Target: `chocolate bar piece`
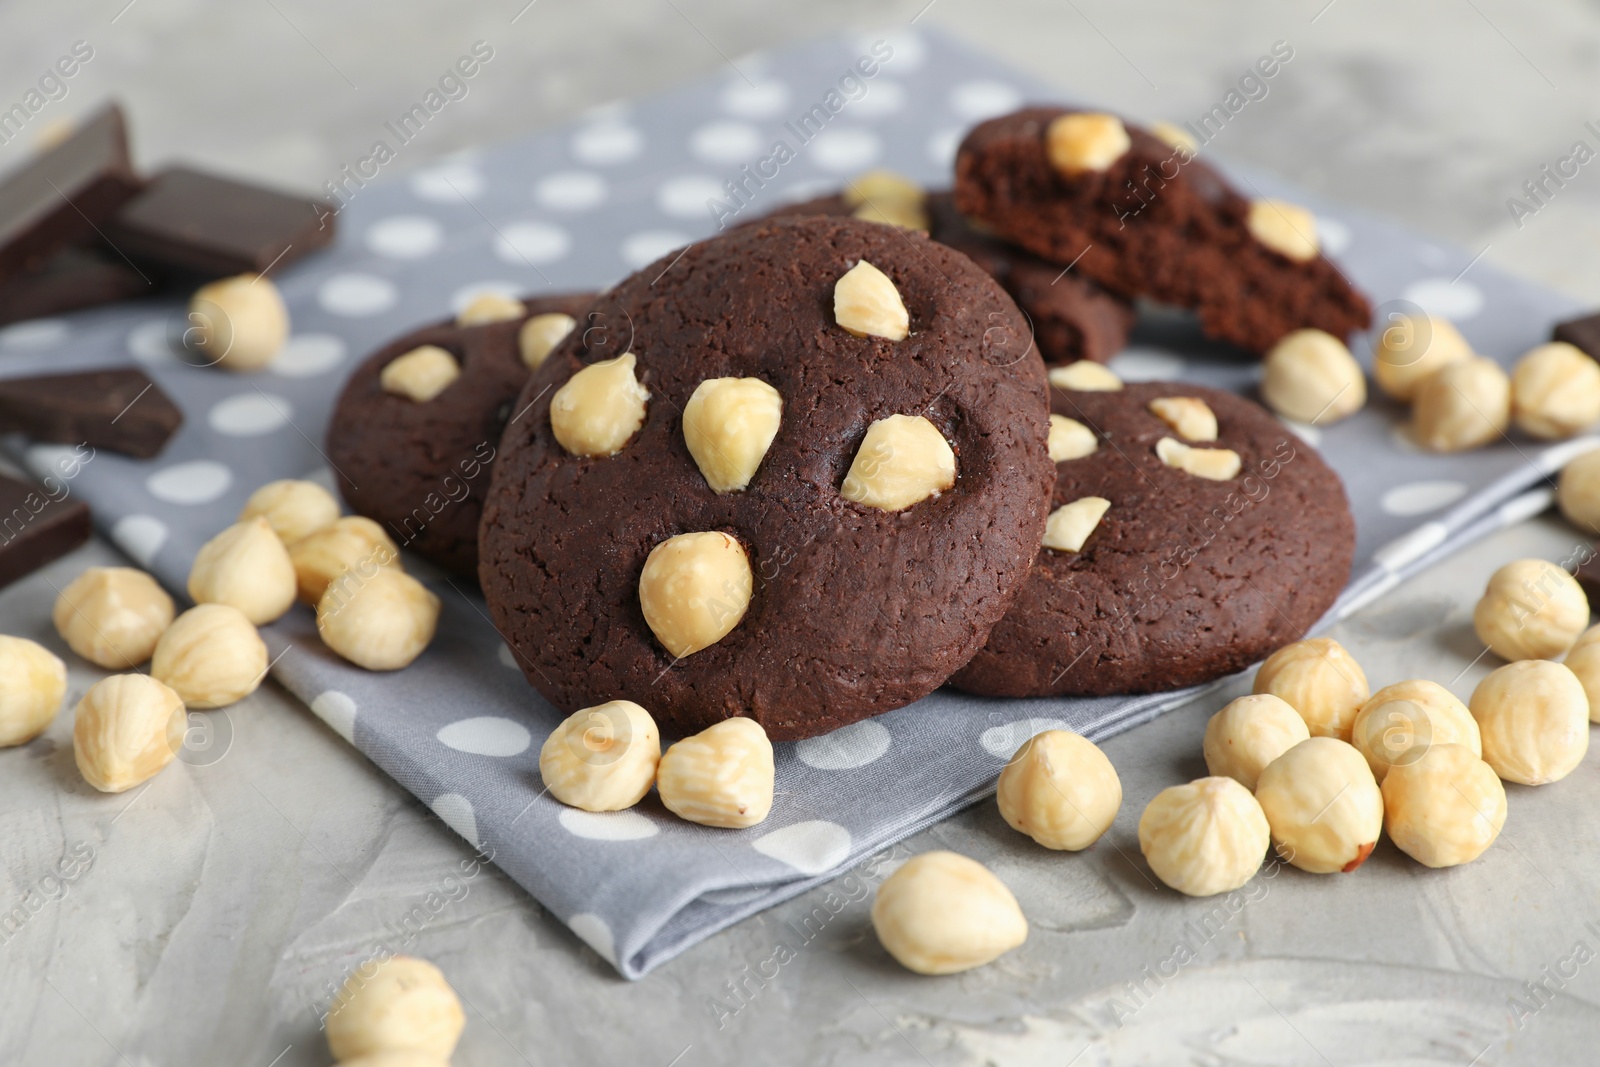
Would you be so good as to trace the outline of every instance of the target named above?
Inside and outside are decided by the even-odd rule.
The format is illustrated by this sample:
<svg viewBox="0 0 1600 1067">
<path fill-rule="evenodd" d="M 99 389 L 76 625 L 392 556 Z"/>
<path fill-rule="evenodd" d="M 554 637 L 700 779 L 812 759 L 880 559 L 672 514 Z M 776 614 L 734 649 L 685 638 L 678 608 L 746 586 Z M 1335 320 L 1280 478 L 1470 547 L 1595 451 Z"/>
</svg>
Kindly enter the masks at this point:
<svg viewBox="0 0 1600 1067">
<path fill-rule="evenodd" d="M 38 442 L 92 445 L 144 459 L 156 456 L 183 422 L 182 410 L 142 371 L 134 369 L 110 369 L 77 373 L 14 379 L 0 381 L 0 432 L 23 432 Z"/>
<path fill-rule="evenodd" d="M 91 532 L 90 513 L 87 505 L 69 495 L 68 482 L 48 478 L 48 488 L 0 475 L 0 586 L 8 585 L 77 548 L 88 540 Z"/>
<path fill-rule="evenodd" d="M 1593 358 L 1600 360 L 1600 312 L 1557 324 L 1552 333 L 1552 340 L 1571 344 L 1588 354 Z"/>
<path fill-rule="evenodd" d="M 84 242 L 140 189 L 140 184 L 131 164 L 124 121 L 120 109 L 113 104 L 97 113 L 62 141 L 0 181 L 0 282 L 42 265 L 56 250 Z"/>
<path fill-rule="evenodd" d="M 137 263 L 158 270 L 177 270 L 208 277 L 267 271 L 269 267 L 281 267 L 329 243 L 334 237 L 333 208 L 320 201 L 288 195 L 194 170 L 175 166 L 155 176 L 140 195 L 129 202 L 107 226 L 107 240 Z"/>
<path fill-rule="evenodd" d="M 121 260 L 91 249 L 69 248 L 58 252 L 41 266 L 0 284 L 0 325 L 138 297 L 155 292 L 154 284 Z"/>
</svg>

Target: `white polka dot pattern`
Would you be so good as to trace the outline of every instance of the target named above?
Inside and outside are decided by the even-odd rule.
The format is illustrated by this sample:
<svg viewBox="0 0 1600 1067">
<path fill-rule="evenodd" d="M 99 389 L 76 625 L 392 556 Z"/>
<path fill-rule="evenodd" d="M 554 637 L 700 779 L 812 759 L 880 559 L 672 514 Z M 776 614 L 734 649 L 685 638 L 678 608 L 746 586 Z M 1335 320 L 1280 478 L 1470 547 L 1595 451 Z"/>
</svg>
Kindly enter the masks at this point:
<svg viewBox="0 0 1600 1067">
<path fill-rule="evenodd" d="M 292 404 L 285 398 L 264 393 L 248 392 L 218 402 L 208 413 L 207 422 L 213 430 L 223 435 L 237 437 L 250 437 L 273 432 L 291 422 Z"/>
<path fill-rule="evenodd" d="M 357 706 L 353 699 L 343 692 L 331 690 L 322 693 L 314 698 L 310 703 L 311 710 L 342 738 L 348 742 L 354 744 L 354 732 L 357 715 Z"/>
<path fill-rule="evenodd" d="M 646 839 L 657 835 L 660 829 L 653 821 L 636 811 L 628 810 L 613 812 L 589 812 L 574 808 L 564 808 L 558 818 L 560 825 L 574 836 L 588 840 L 603 841 L 630 841 Z"/>
<path fill-rule="evenodd" d="M 804 764 L 822 770 L 842 770 L 864 766 L 882 757 L 889 749 L 892 738 L 887 728 L 877 721 L 865 720 L 841 728 L 819 737 L 802 740 L 795 745 L 795 754 Z"/>
<path fill-rule="evenodd" d="M 430 805 L 435 814 L 469 843 L 476 847 L 481 846 L 475 812 L 470 802 L 462 795 L 455 793 L 446 793 L 435 798 Z"/>
<path fill-rule="evenodd" d="M 146 568 L 152 567 L 158 553 L 168 539 L 170 531 L 163 521 L 153 516 L 141 514 L 132 514 L 119 519 L 112 528 L 111 539 L 140 566 Z"/>
<path fill-rule="evenodd" d="M 531 746 L 531 733 L 521 724 L 499 716 L 480 716 L 457 721 L 442 728 L 436 734 L 438 741 L 448 747 L 466 754 L 503 757 L 519 755 Z"/>
<path fill-rule="evenodd" d="M 762 854 L 786 864 L 805 875 L 821 874 L 841 864 L 850 852 L 851 836 L 844 827 L 827 820 L 808 820 L 765 833 L 751 842 L 751 847 Z"/>
<path fill-rule="evenodd" d="M 195 505 L 208 503 L 222 496 L 232 484 L 233 476 L 229 468 L 214 460 L 196 460 L 171 465 L 152 474 L 146 479 L 146 490 L 156 499 L 170 504 Z"/>
<path fill-rule="evenodd" d="M 1382 495 L 1380 505 L 1386 513 L 1398 516 L 1413 516 L 1435 511 L 1459 500 L 1467 493 L 1468 487 L 1465 483 L 1451 480 L 1436 480 L 1405 484 L 1389 490 Z"/>
</svg>

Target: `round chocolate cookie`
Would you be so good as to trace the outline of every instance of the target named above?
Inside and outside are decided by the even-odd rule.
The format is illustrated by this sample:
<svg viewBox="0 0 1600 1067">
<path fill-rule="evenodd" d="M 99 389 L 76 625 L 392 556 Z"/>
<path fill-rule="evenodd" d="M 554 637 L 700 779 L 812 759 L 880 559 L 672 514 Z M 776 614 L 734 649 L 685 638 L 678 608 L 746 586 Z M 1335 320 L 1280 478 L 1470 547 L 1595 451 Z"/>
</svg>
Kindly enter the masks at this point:
<svg viewBox="0 0 1600 1067">
<path fill-rule="evenodd" d="M 581 316 L 593 301 L 593 294 L 564 294 L 524 300 L 524 317 L 464 327 L 449 319 L 423 327 L 385 344 L 354 370 L 335 406 L 326 436 L 326 450 L 343 496 L 353 510 L 384 525 L 397 544 L 465 577 L 477 578 L 477 526 L 500 436 L 513 411 L 512 405 L 530 374 L 519 353 L 519 330 L 528 317 L 549 313 Z M 400 357 L 423 346 L 435 346 L 450 354 L 459 366 L 459 376 L 434 397 L 422 401 L 385 389 L 381 379 L 384 369 Z"/>
<path fill-rule="evenodd" d="M 1257 404 L 1235 395 L 1186 383 L 1153 381 L 1100 393 L 1052 388 L 1052 411 L 1089 428 L 1058 427 L 1059 455 L 1095 451 L 1058 462 L 1053 510 L 1092 497 L 1110 504 L 1095 522 L 1100 503 L 1092 500 L 1067 513 L 1053 512 L 1045 543 L 1064 533 L 1066 543 L 1082 542 L 1078 551 L 1044 548 L 1007 615 L 994 627 L 986 645 L 950 682 L 967 692 L 998 696 L 1099 695 L 1155 692 L 1201 683 L 1243 669 L 1304 634 L 1329 608 L 1348 580 L 1354 548 L 1354 526 L 1340 479 L 1313 450 Z M 1166 420 L 1150 406 L 1166 397 L 1201 401 L 1215 417 L 1215 440 L 1206 440 L 1209 420 L 1193 403 L 1157 404 Z M 1237 456 L 1237 469 L 1226 455 L 1192 450 L 1229 450 Z M 1157 450 L 1169 458 L 1220 480 L 1169 464 Z"/>
<path fill-rule="evenodd" d="M 781 218 L 732 231 L 647 267 L 612 290 L 608 305 L 632 324 L 631 356 L 600 363 L 581 332 L 568 337 L 531 379 L 516 405 L 528 413 L 507 427 L 480 529 L 480 578 L 495 623 L 509 640 L 530 682 L 565 712 L 623 697 L 647 707 L 668 734 L 692 732 L 730 716 L 752 716 L 775 739 L 805 738 L 907 704 L 934 690 L 981 646 L 1038 552 L 1051 480 L 1044 367 L 1028 343 L 1026 322 L 1000 287 L 966 258 L 921 236 L 850 218 Z M 716 491 L 709 480 L 735 484 L 742 469 L 747 486 Z"/>
</svg>

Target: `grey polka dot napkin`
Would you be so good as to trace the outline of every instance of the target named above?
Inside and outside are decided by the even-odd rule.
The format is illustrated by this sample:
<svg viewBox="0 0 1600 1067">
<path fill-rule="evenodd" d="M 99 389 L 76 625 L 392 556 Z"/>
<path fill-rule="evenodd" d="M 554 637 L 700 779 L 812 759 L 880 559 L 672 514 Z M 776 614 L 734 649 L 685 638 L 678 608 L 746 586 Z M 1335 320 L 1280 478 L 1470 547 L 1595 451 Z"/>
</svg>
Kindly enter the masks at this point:
<svg viewBox="0 0 1600 1067">
<path fill-rule="evenodd" d="M 188 423 L 159 459 L 141 463 L 103 452 L 85 461 L 70 448 L 7 443 L 36 474 L 69 477 L 113 542 L 179 592 L 197 546 L 232 520 L 253 488 L 276 477 L 307 476 L 332 485 L 319 447 L 331 403 L 353 362 L 388 338 L 448 312 L 485 288 L 514 293 L 602 287 L 727 221 L 740 221 L 877 165 L 943 185 L 959 135 L 974 122 L 1054 94 L 936 35 L 899 30 L 739 60 L 741 72 L 640 102 L 605 107 L 572 126 L 370 183 L 348 195 L 335 248 L 285 271 L 278 279 L 295 321 L 289 346 L 269 371 L 244 377 L 181 365 L 170 346 L 184 325 L 180 306 L 127 305 L 0 330 L 0 364 L 9 374 L 140 362 L 185 408 Z M 599 815 L 565 808 L 541 793 L 537 750 L 560 716 L 523 682 L 475 591 L 412 562 L 445 604 L 437 641 L 401 674 L 368 674 L 322 649 L 310 613 L 301 607 L 267 631 L 277 680 L 521 884 L 624 975 L 635 979 L 711 933 L 792 895 L 987 794 L 1002 763 L 1033 731 L 1060 724 L 1102 738 L 1175 707 L 1187 694 L 1084 700 L 988 701 L 941 691 L 916 705 L 812 740 L 778 746 L 778 800 L 764 824 L 745 831 L 708 830 L 672 818 L 652 797 L 632 811 Z M 1345 478 L 1360 529 L 1356 574 L 1334 614 L 1342 616 L 1463 543 L 1548 505 L 1546 477 L 1574 447 L 1518 441 L 1459 457 L 1422 454 L 1400 433 L 1400 410 L 1377 399 L 1352 420 L 1302 432 Z M 1569 302 L 1385 222 L 1306 197 L 1264 173 L 1232 172 L 1261 193 L 1310 203 L 1336 260 L 1377 301 L 1403 299 L 1455 319 L 1478 349 L 1508 363 L 1571 309 Z M 1205 342 L 1181 319 L 1153 319 L 1113 366 L 1125 379 L 1178 378 L 1249 392 L 1258 374 L 1255 360 Z"/>
</svg>

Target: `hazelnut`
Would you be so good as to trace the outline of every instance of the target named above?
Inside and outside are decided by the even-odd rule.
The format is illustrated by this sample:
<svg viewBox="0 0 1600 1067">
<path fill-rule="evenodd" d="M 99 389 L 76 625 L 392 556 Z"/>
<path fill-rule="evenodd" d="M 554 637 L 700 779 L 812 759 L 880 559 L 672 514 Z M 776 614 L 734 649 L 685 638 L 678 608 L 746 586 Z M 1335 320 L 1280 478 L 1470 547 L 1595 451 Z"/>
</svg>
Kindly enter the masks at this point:
<svg viewBox="0 0 1600 1067">
<path fill-rule="evenodd" d="M 437 397 L 460 377 L 461 369 L 457 360 L 450 352 L 436 345 L 422 345 L 399 356 L 384 366 L 379 377 L 380 386 L 386 393 L 408 398 L 417 403 L 425 403 Z"/>
<path fill-rule="evenodd" d="M 1505 660 L 1548 659 L 1564 654 L 1589 624 L 1590 610 L 1586 594 L 1575 578 L 1561 567 L 1545 560 L 1529 559 L 1505 564 L 1492 575 L 1485 592 L 1473 610 L 1474 632 L 1492 650 Z"/>
<path fill-rule="evenodd" d="M 864 173 L 849 181 L 841 192 L 841 198 L 846 205 L 854 208 L 873 203 L 897 202 L 921 205 L 925 199 L 925 193 L 921 186 L 905 176 L 892 171 L 880 169 Z"/>
<path fill-rule="evenodd" d="M 649 392 L 635 377 L 636 356 L 630 352 L 615 358 L 589 365 L 576 372 L 552 397 L 550 408 L 551 428 L 558 442 L 571 454 L 592 457 L 614 456 L 638 432 L 644 421 Z"/>
<path fill-rule="evenodd" d="M 1313 737 L 1296 745 L 1263 769 L 1255 791 L 1281 858 L 1309 873 L 1351 872 L 1362 864 L 1374 848 L 1382 828 L 1384 812 L 1382 794 L 1364 757 L 1352 745 L 1332 737 Z"/>
<path fill-rule="evenodd" d="M 1600 722 L 1600 643 L 1588 637 L 1589 632 L 1600 631 L 1600 627 L 1591 628 L 1569 652 L 1564 662 L 1579 680 L 1588 698 L 1590 722 Z"/>
<path fill-rule="evenodd" d="M 1419 383 L 1438 370 L 1456 361 L 1472 357 L 1472 349 L 1456 328 L 1448 320 L 1424 313 L 1412 314 L 1391 310 L 1374 344 L 1374 377 L 1384 393 L 1403 402 L 1410 402 Z"/>
<path fill-rule="evenodd" d="M 1600 365 L 1578 348 L 1566 342 L 1554 342 L 1537 346 L 1522 356 L 1512 372 L 1512 413 L 1515 424 L 1531 436 L 1544 439 L 1564 439 L 1575 435 L 1600 421 Z"/>
<path fill-rule="evenodd" d="M 1141 850 L 1154 873 L 1168 886 L 1189 896 L 1204 897 L 1235 890 L 1246 884 L 1259 869 L 1270 843 L 1268 822 L 1259 803 L 1244 786 L 1231 777 L 1212 776 L 1162 790 L 1148 804 L 1139 821 L 1138 832 Z"/>
<path fill-rule="evenodd" d="M 289 332 L 289 314 L 275 284 L 267 278 L 253 274 L 242 274 L 205 284 L 192 296 L 188 313 L 190 328 L 185 336 L 190 345 L 204 356 L 209 364 L 236 371 L 252 371 L 267 366 L 283 347 Z"/>
<path fill-rule="evenodd" d="M 348 569 L 367 576 L 379 567 L 401 568 L 399 549 L 379 524 L 365 517 L 343 517 L 295 542 L 288 549 L 295 573 L 299 599 L 313 608 L 319 603 L 330 581 Z"/>
<path fill-rule="evenodd" d="M 105 669 L 120 670 L 148 661 L 162 633 L 172 621 L 176 610 L 170 597 L 150 575 L 131 567 L 91 567 L 60 591 L 51 614 L 56 630 L 76 654 Z"/>
<path fill-rule="evenodd" d="M 852 216 L 858 219 L 897 227 L 902 229 L 927 232 L 931 226 L 929 216 L 921 204 L 913 201 L 885 199 L 862 204 L 852 211 Z"/>
<path fill-rule="evenodd" d="M 1045 131 L 1046 153 L 1051 166 L 1064 176 L 1071 178 L 1090 172 L 1104 172 L 1131 149 L 1131 140 L 1123 123 L 1118 117 L 1106 113 L 1072 112 L 1057 117 L 1050 122 Z"/>
<path fill-rule="evenodd" d="M 880 943 L 901 965 L 914 972 L 927 975 L 953 974 L 986 964 L 1022 944 L 1027 938 L 1028 924 L 1013 894 L 993 873 L 975 860 L 949 851 L 932 851 L 913 856 L 879 885 L 870 915 Z"/>
<path fill-rule="evenodd" d="M 297 588 L 295 567 L 286 548 L 266 519 L 260 516 L 234 524 L 207 542 L 199 551 L 190 572 L 187 585 L 189 595 L 197 603 L 222 603 L 238 608 L 253 624 L 262 625 L 280 618 L 294 602 Z"/>
<path fill-rule="evenodd" d="M 888 511 L 903 510 L 953 487 L 957 476 L 956 460 L 953 450 L 936 427 L 924 417 L 896 414 L 873 422 L 867 431 L 841 487 L 841 495 L 846 499 Z"/>
<path fill-rule="evenodd" d="M 1600 448 L 1579 455 L 1564 466 L 1558 479 L 1557 502 L 1562 514 L 1579 529 L 1593 534 L 1600 533 Z"/>
<path fill-rule="evenodd" d="M 1393 766 L 1382 785 L 1387 832 L 1398 848 L 1424 865 L 1435 869 L 1462 864 L 1477 858 L 1495 841 L 1503 826 L 1507 811 L 1505 790 L 1492 768 L 1465 745 L 1446 743 L 1427 748 L 1417 760 Z"/>
<path fill-rule="evenodd" d="M 1349 739 L 1356 714 L 1370 696 L 1368 681 L 1360 666 L 1342 645 L 1330 638 L 1313 638 L 1292 643 L 1277 651 L 1262 664 L 1255 677 L 1253 693 L 1276 695 L 1294 708 L 1305 721 L 1311 735 Z"/>
<path fill-rule="evenodd" d="M 1528 785 L 1542 785 L 1562 779 L 1580 764 L 1589 746 L 1589 707 L 1586 692 L 1575 674 L 1564 665 L 1541 660 L 1521 660 L 1499 668 L 1481 680 L 1468 704 L 1481 732 L 1483 758 L 1501 779 Z"/>
<path fill-rule="evenodd" d="M 1306 723 L 1295 709 L 1283 700 L 1271 694 L 1257 694 L 1236 698 L 1211 717 L 1204 735 L 1203 752 L 1207 768 L 1211 775 L 1232 778 L 1248 790 L 1255 790 L 1262 769 L 1289 749 L 1310 736 Z"/>
<path fill-rule="evenodd" d="M 1203 400 L 1193 397 L 1162 397 L 1151 401 L 1148 406 L 1149 410 L 1164 422 L 1178 435 L 1190 441 L 1216 441 L 1218 434 L 1218 424 L 1215 414 Z"/>
<path fill-rule="evenodd" d="M 1150 132 L 1169 147 L 1183 150 L 1192 156 L 1199 152 L 1200 144 L 1188 130 L 1169 121 L 1159 120 L 1151 125 Z"/>
<path fill-rule="evenodd" d="M 340 1061 L 335 1067 L 452 1067 L 446 1060 L 428 1053 L 414 1050 L 391 1050 Z"/>
<path fill-rule="evenodd" d="M 1274 345 L 1265 358 L 1261 388 L 1263 400 L 1277 414 L 1300 423 L 1326 425 L 1342 420 L 1360 410 L 1366 402 L 1366 386 L 1362 370 L 1344 343 L 1332 335 L 1318 329 L 1299 329 L 1286 335 Z"/>
<path fill-rule="evenodd" d="M 1098 442 L 1094 433 L 1083 423 L 1061 415 L 1051 414 L 1047 448 L 1052 462 L 1057 463 L 1090 455 L 1097 450 Z"/>
<path fill-rule="evenodd" d="M 520 300 L 495 292 L 483 292 L 473 297 L 458 314 L 455 321 L 457 326 L 470 327 L 517 319 L 526 314 L 526 308 Z"/>
<path fill-rule="evenodd" d="M 1118 376 L 1103 365 L 1085 359 L 1065 366 L 1051 368 L 1048 372 L 1049 385 L 1065 390 L 1085 392 L 1103 392 L 1120 391 L 1124 384 Z"/>
<path fill-rule="evenodd" d="M 1413 394 L 1413 435 L 1424 448 L 1440 452 L 1459 451 L 1484 446 L 1504 435 L 1510 421 L 1511 387 L 1509 378 L 1494 360 L 1474 356 L 1453 361 L 1418 383 Z"/>
<path fill-rule="evenodd" d="M 689 822 L 712 827 L 744 828 L 760 824 L 770 812 L 774 798 L 775 776 L 773 748 L 763 728 L 751 718 L 737 717 L 721 721 L 699 733 L 672 744 L 660 758 L 656 779 L 663 805 Z"/>
<path fill-rule="evenodd" d="M 1165 465 L 1208 480 L 1223 481 L 1237 477 L 1242 467 L 1242 462 L 1237 453 L 1229 449 L 1213 448 L 1194 448 L 1169 437 L 1163 437 L 1156 443 L 1155 452 Z"/>
<path fill-rule="evenodd" d="M 1377 691 L 1363 705 L 1353 722 L 1351 742 L 1366 759 L 1378 782 L 1383 783 L 1392 767 L 1413 763 L 1435 745 L 1456 744 L 1468 748 L 1476 757 L 1482 753 L 1479 729 L 1468 708 L 1444 687 L 1432 681 L 1416 679 L 1392 684 Z"/>
<path fill-rule="evenodd" d="M 183 700 L 163 683 L 145 675 L 127 674 L 108 677 L 91 687 L 76 707 L 73 737 L 74 754 L 79 771 L 90 785 L 103 792 L 122 792 L 148 780 L 171 762 L 183 743 L 188 721 Z"/>
<path fill-rule="evenodd" d="M 1032 737 L 1013 757 L 999 776 L 997 795 L 999 809 L 1008 824 L 1048 849 L 1077 851 L 1089 847 L 1109 829 L 1122 803 L 1122 787 L 1115 769 L 1102 750 L 1081 735 L 1063 730 L 1047 730 Z"/>
<path fill-rule="evenodd" d="M 420 582 L 396 568 L 378 567 L 368 576 L 349 569 L 329 584 L 317 606 L 317 629 L 326 647 L 348 661 L 371 671 L 397 670 L 411 664 L 427 647 L 435 635 L 441 605 L 439 599 Z"/>
<path fill-rule="evenodd" d="M 64 699 L 67 682 L 65 664 L 37 642 L 10 636 L 0 636 L 0 748 L 27 743 L 42 733 L 53 721 Z"/>
<path fill-rule="evenodd" d="M 675 658 L 683 658 L 719 642 L 739 624 L 747 609 L 753 593 L 753 575 L 745 549 L 733 536 L 719 532 L 697 532 L 675 535 L 656 545 L 646 560 L 639 581 L 640 604 L 646 621 L 662 646 Z"/>
<path fill-rule="evenodd" d="M 548 791 L 561 803 L 588 811 L 615 811 L 633 807 L 648 793 L 656 777 L 661 755 L 659 730 L 647 710 L 632 701 L 618 700 L 580 710 L 567 718 L 548 736 L 540 751 L 540 772 Z"/>
<path fill-rule="evenodd" d="M 1081 498 L 1055 509 L 1048 517 L 1042 543 L 1044 547 L 1057 551 L 1070 552 L 1080 551 L 1090 535 L 1094 532 L 1110 506 L 1109 500 L 1101 497 L 1090 496 Z"/>
<path fill-rule="evenodd" d="M 758 378 L 718 378 L 700 382 L 683 409 L 682 428 L 686 445 L 710 487 L 719 493 L 746 489 L 779 430 L 783 400 L 775 388 Z"/>
<path fill-rule="evenodd" d="M 892 280 L 871 263 L 862 260 L 839 278 L 834 287 L 834 311 L 837 324 L 856 337 L 876 336 L 893 341 L 903 340 L 909 333 L 909 314 Z"/>
<path fill-rule="evenodd" d="M 392 956 L 379 961 L 369 961 L 349 975 L 326 1018 L 326 1030 L 330 1051 L 339 1062 L 384 1052 L 406 1052 L 428 1054 L 445 1061 L 453 1053 L 466 1021 L 459 999 L 438 968 L 424 960 L 406 956 Z"/>
<path fill-rule="evenodd" d="M 1251 203 L 1246 222 L 1249 233 L 1264 247 L 1295 262 L 1307 262 L 1317 257 L 1320 250 L 1315 215 L 1302 206 L 1279 200 L 1259 200 Z"/>
<path fill-rule="evenodd" d="M 268 669 L 268 651 L 254 625 L 240 610 L 224 604 L 200 604 L 179 616 L 167 630 L 156 647 L 150 674 L 170 688 L 190 707 L 200 709 L 215 708 L 234 703 L 257 690 Z"/>
<path fill-rule="evenodd" d="M 279 539 L 286 545 L 330 525 L 340 517 L 340 507 L 333 495 L 317 483 L 301 480 L 286 479 L 267 483 L 252 493 L 236 521 L 241 523 L 259 517 L 265 519 Z"/>
<path fill-rule="evenodd" d="M 550 353 L 576 326 L 576 318 L 563 313 L 545 313 L 530 317 L 521 327 L 519 333 L 519 351 L 523 364 L 531 370 L 536 369 L 545 361 Z"/>
</svg>

